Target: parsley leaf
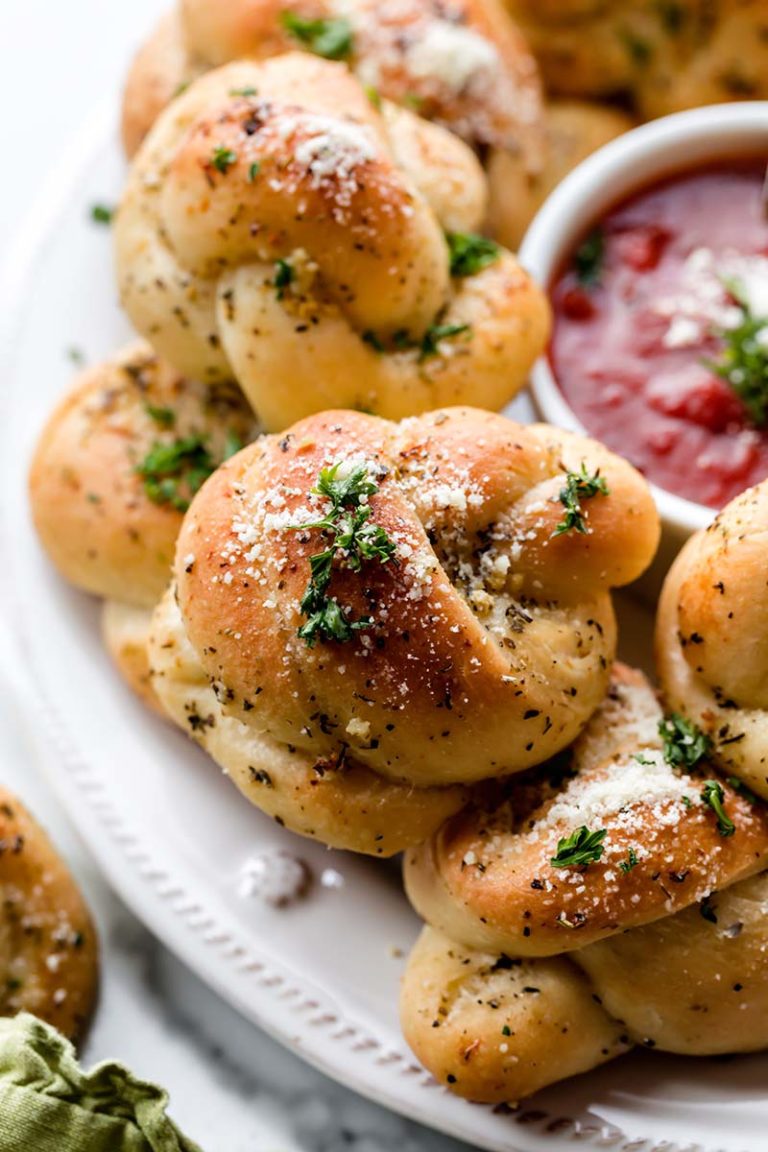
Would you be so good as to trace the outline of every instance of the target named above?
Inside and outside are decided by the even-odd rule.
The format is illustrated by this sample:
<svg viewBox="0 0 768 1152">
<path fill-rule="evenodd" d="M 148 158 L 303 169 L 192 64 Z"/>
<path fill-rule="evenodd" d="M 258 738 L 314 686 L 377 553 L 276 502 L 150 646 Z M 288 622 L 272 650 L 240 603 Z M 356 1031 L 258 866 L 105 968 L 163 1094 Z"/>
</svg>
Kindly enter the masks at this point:
<svg viewBox="0 0 768 1152">
<path fill-rule="evenodd" d="M 284 297 L 286 288 L 292 283 L 295 277 L 295 271 L 291 264 L 286 259 L 277 259 L 275 267 L 275 273 L 273 284 L 276 290 L 276 299 L 281 301 Z"/>
<path fill-rule="evenodd" d="M 619 866 L 621 872 L 625 874 L 629 873 L 639 862 L 636 852 L 631 846 L 628 850 L 627 859 L 620 861 Z"/>
<path fill-rule="evenodd" d="M 249 183 L 254 183 L 260 171 L 260 162 L 254 162 L 249 165 L 247 179 Z"/>
<path fill-rule="evenodd" d="M 342 60 L 351 55 L 353 48 L 353 33 L 350 21 L 344 17 L 324 19 L 308 19 L 288 10 L 281 13 L 281 21 L 288 34 L 315 54 L 331 60 Z"/>
<path fill-rule="evenodd" d="M 379 490 L 365 463 L 344 470 L 340 461 L 329 467 L 321 469 L 313 493 L 325 497 L 331 504 L 326 514 L 317 520 L 290 526 L 293 530 L 319 529 L 331 537 L 328 548 L 310 557 L 310 579 L 300 604 L 301 612 L 308 618 L 297 633 L 312 648 L 317 640 L 349 641 L 355 632 L 371 627 L 373 620 L 367 616 L 351 621 L 336 599 L 328 594 L 335 559 L 340 556 L 345 566 L 355 572 L 360 571 L 364 562 L 375 561 L 385 564 L 394 559 L 395 545 L 383 528 L 371 522 L 372 511 L 367 499 Z"/>
<path fill-rule="evenodd" d="M 741 308 L 742 316 L 740 323 L 734 327 L 718 330 L 717 335 L 725 342 L 719 360 L 706 362 L 708 367 L 729 385 L 742 401 L 752 423 L 759 428 L 768 424 L 768 317 L 756 317 L 752 312 L 740 286 L 732 281 L 726 285 Z"/>
<path fill-rule="evenodd" d="M 413 339 L 406 329 L 397 330 L 392 334 L 390 343 L 394 351 L 409 351 L 415 349 L 419 350 L 418 363 L 440 354 L 439 342 L 472 330 L 470 324 L 442 324 L 436 323 L 429 326 L 420 341 Z M 381 337 L 371 330 L 365 330 L 360 338 L 378 353 L 384 353 L 388 350 Z"/>
<path fill-rule="evenodd" d="M 144 407 L 146 412 L 155 423 L 162 427 L 168 428 L 173 426 L 176 418 L 175 413 L 171 408 L 153 405 L 147 402 Z"/>
<path fill-rule="evenodd" d="M 226 174 L 229 170 L 237 161 L 237 153 L 232 150 L 219 145 L 214 149 L 211 159 L 211 165 L 222 174 Z"/>
<path fill-rule="evenodd" d="M 565 510 L 565 515 L 553 531 L 552 536 L 559 536 L 573 529 L 580 534 L 586 534 L 588 530 L 585 515 L 581 506 L 581 501 L 600 495 L 607 496 L 610 492 L 606 480 L 600 476 L 599 469 L 593 474 L 586 472 L 586 466 L 583 461 L 579 472 L 567 470 L 565 484 L 561 489 L 557 498 Z"/>
<path fill-rule="evenodd" d="M 556 855 L 549 860 L 553 867 L 560 868 L 582 866 L 586 866 L 601 859 L 604 849 L 602 843 L 607 833 L 606 828 L 592 832 L 585 826 L 581 826 L 568 837 L 559 840 Z"/>
<path fill-rule="evenodd" d="M 724 837 L 731 837 L 736 830 L 736 826 L 724 809 L 723 805 L 725 797 L 724 791 L 720 783 L 715 780 L 706 780 L 701 795 L 701 800 L 711 808 L 716 813 L 718 832 Z"/>
<path fill-rule="evenodd" d="M 674 767 L 691 769 L 710 754 L 712 746 L 711 738 L 694 723 L 677 713 L 672 713 L 659 723 L 659 733 L 662 739 L 664 756 L 668 764 Z"/>
<path fill-rule="evenodd" d="M 169 504 L 178 511 L 185 512 L 189 506 L 191 498 L 215 469 L 215 464 L 201 436 L 193 435 L 183 438 L 179 438 L 170 443 L 154 443 L 144 459 L 135 470 L 142 477 L 146 494 L 151 501 L 159 505 Z"/>
<path fill-rule="evenodd" d="M 574 271 L 579 284 L 586 288 L 594 287 L 600 284 L 605 252 L 605 239 L 603 229 L 597 226 L 587 237 L 575 252 L 573 259 Z"/>
<path fill-rule="evenodd" d="M 248 98 L 258 95 L 258 88 L 251 86 L 246 86 L 239 88 L 234 88 L 229 90 L 229 96 Z"/>
<path fill-rule="evenodd" d="M 450 258 L 450 273 L 452 277 L 465 277 L 473 275 L 494 262 L 499 258 L 500 247 L 493 241 L 483 236 L 472 233 L 456 233 L 448 232 L 446 236 Z"/>
<path fill-rule="evenodd" d="M 90 213 L 92 221 L 99 224 L 108 225 L 112 222 L 114 215 L 114 209 L 105 205 L 99 203 L 92 205 Z"/>
<path fill-rule="evenodd" d="M 419 345 L 420 351 L 419 358 L 420 362 L 439 354 L 439 345 L 440 341 L 454 337 L 470 330 L 470 324 L 433 324 L 426 331 Z"/>
</svg>

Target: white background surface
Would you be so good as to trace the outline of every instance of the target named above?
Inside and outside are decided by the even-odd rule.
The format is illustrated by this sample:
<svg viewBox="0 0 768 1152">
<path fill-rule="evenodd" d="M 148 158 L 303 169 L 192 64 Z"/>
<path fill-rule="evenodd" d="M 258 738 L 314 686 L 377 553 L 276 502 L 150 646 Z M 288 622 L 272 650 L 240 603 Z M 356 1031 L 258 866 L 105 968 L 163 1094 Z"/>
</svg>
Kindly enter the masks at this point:
<svg viewBox="0 0 768 1152">
<path fill-rule="evenodd" d="M 108 105 L 117 108 L 123 76 L 134 49 L 168 3 L 155 0 L 0 0 L 0 142 L 2 149 L 0 192 L 0 257 L 49 172 L 66 153 L 71 137 L 94 109 Z"/>
</svg>

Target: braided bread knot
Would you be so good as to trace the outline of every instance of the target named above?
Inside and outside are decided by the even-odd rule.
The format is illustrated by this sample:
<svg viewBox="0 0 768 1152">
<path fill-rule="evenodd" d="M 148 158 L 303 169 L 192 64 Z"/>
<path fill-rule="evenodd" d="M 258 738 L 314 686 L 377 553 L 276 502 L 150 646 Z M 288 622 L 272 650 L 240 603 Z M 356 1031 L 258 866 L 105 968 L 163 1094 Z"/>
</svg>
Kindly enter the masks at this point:
<svg viewBox="0 0 768 1152">
<path fill-rule="evenodd" d="M 694 535 L 680 552 L 667 577 L 660 599 L 656 632 L 656 660 L 664 693 L 671 707 L 697 723 L 712 742 L 712 755 L 721 768 L 744 781 L 754 793 L 768 799 L 768 585 L 765 574 L 768 561 L 768 481 L 738 495 L 716 518 L 707 529 Z"/>
<path fill-rule="evenodd" d="M 230 384 L 202 384 L 182 377 L 141 341 L 84 371 L 50 416 L 40 436 L 30 470 L 30 502 L 38 536 L 49 557 L 63 577 L 73 585 L 104 600 L 102 627 L 105 643 L 123 676 L 151 705 L 156 703 L 149 688 L 146 640 L 152 611 L 168 585 L 176 540 L 185 508 L 195 491 L 227 454 L 255 438 L 259 430 L 241 390 Z"/>
<path fill-rule="evenodd" d="M 462 234 L 475 232 L 484 213 L 485 189 L 482 173 L 470 150 L 447 132 L 390 105 L 377 112 L 356 79 L 341 65 L 295 52 L 260 64 L 235 63 L 204 76 L 165 110 L 135 160 L 116 224 L 117 265 L 123 303 L 135 324 L 180 371 L 204 380 L 236 377 L 267 427 L 276 429 L 329 404 L 371 409 L 394 418 L 471 395 L 489 408 L 499 408 L 518 390 L 546 338 L 549 321 L 547 301 L 509 254 L 492 245 L 458 275 L 443 229 Z"/>
<path fill-rule="evenodd" d="M 519 426 L 497 415 L 455 408 L 394 424 L 350 411 L 320 414 L 295 426 L 283 437 L 265 436 L 220 469 L 198 494 L 185 520 L 177 551 L 178 603 L 185 632 L 204 675 L 216 686 L 221 712 L 311 764 L 356 764 L 399 788 L 436 790 L 518 771 L 560 751 L 579 732 L 604 695 L 616 639 L 609 588 L 635 578 L 653 555 L 658 533 L 656 514 L 645 483 L 631 467 L 592 441 L 544 426 Z M 591 499 L 582 531 L 563 531 L 562 490 L 568 469 L 593 469 L 605 482 L 606 493 Z M 158 623 L 157 659 L 162 660 L 164 628 Z M 174 683 L 173 669 L 162 668 L 166 683 Z M 157 691 L 170 691 L 158 677 Z"/>
<path fill-rule="evenodd" d="M 650 119 L 689 108 L 736 99 L 764 99 L 768 91 L 767 15 L 763 0 L 720 0 L 714 5 L 705 0 L 681 0 L 672 6 L 640 0 L 545 0 L 506 0 L 507 8 L 527 36 L 541 68 L 545 86 L 553 94 L 595 97 L 629 95 L 642 117 Z"/>
<path fill-rule="evenodd" d="M 128 76 L 123 104 L 123 139 L 127 155 L 134 156 L 162 109 L 203 72 L 239 59 L 262 60 L 300 47 L 346 63 L 368 90 L 456 133 L 477 153 L 487 174 L 490 198 L 487 222 L 494 236 L 506 246 L 516 249 L 525 226 L 557 174 L 545 160 L 553 129 L 545 120 L 537 65 L 526 43 L 498 0 L 452 0 L 449 12 L 439 0 L 231 0 L 182 0 L 176 10 L 166 15 L 137 55 Z M 618 114 L 586 108 L 585 116 L 596 121 L 600 143 L 607 126 L 611 138 Z M 629 124 L 618 117 L 619 131 Z M 555 137 L 563 135 L 556 124 Z"/>
<path fill-rule="evenodd" d="M 701 735 L 674 716 L 665 720 L 652 689 L 641 673 L 616 665 L 608 696 L 571 749 L 570 763 L 561 760 L 487 791 L 405 858 L 408 896 L 428 923 L 414 949 L 403 983 L 401 1014 L 405 1035 L 421 1061 L 454 1091 L 477 1101 L 514 1101 L 554 1081 L 598 1065 L 635 1044 L 698 1055 L 756 1050 L 768 1046 L 765 899 L 768 883 L 768 808 L 713 772 Z M 746 1015 L 755 1025 L 744 1030 Z"/>
<path fill-rule="evenodd" d="M 405 865 L 408 896 L 429 923 L 467 946 L 503 951 L 516 956 L 545 956 L 574 951 L 613 934 L 661 919 L 705 898 L 716 890 L 759 872 L 768 863 L 768 810 L 757 806 L 725 780 L 706 781 L 712 770 L 705 759 L 692 770 L 669 761 L 660 725 L 664 714 L 643 674 L 619 668 L 607 699 L 571 749 L 573 775 L 560 771 L 510 783 L 506 794 L 465 810 L 447 823 L 431 841 L 412 850 Z"/>
</svg>

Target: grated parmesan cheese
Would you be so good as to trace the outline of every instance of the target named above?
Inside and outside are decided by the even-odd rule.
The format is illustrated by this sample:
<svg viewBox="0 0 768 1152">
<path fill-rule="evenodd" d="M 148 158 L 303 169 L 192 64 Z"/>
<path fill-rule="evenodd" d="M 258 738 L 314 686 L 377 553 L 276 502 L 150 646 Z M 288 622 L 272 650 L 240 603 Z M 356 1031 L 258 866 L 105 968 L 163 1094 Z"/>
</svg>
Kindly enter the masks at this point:
<svg viewBox="0 0 768 1152">
<path fill-rule="evenodd" d="M 499 70 L 499 58 L 497 52 L 487 39 L 470 29 L 444 20 L 433 20 L 428 23 L 421 36 L 410 45 L 407 54 L 407 65 L 411 75 L 418 79 L 435 79 L 454 92 L 460 92 L 477 76 L 487 77 L 489 73 Z"/>
</svg>

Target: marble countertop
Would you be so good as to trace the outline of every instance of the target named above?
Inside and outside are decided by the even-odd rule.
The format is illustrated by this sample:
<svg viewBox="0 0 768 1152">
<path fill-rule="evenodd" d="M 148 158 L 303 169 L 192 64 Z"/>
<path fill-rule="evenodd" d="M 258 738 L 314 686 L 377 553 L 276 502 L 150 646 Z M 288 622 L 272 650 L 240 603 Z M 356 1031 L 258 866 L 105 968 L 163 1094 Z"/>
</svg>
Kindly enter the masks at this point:
<svg viewBox="0 0 768 1152">
<path fill-rule="evenodd" d="M 138 1074 L 166 1086 L 171 1096 L 171 1110 L 179 1125 L 208 1152 L 322 1152 L 348 1148 L 354 1152 L 462 1152 L 463 1146 L 393 1115 L 329 1081 L 238 1016 L 157 942 L 108 889 L 49 790 L 3 691 L 0 672 L 0 780 L 16 791 L 47 828 L 80 881 L 98 922 L 102 945 L 102 985 L 99 1009 L 82 1059 L 87 1064 L 114 1057 L 124 1061 Z M 92 111 L 101 104 L 115 105 L 125 69 L 135 46 L 170 0 L 133 0 L 127 5 L 104 4 L 103 0 L 72 0 L 66 5 L 47 0 L 26 0 L 3 9 L 0 43 L 0 113 L 5 156 L 21 158 L 0 188 L 0 254 L 12 239 L 38 190 L 65 154 L 73 134 Z M 14 113 L 23 94 L 23 116 Z"/>
</svg>

